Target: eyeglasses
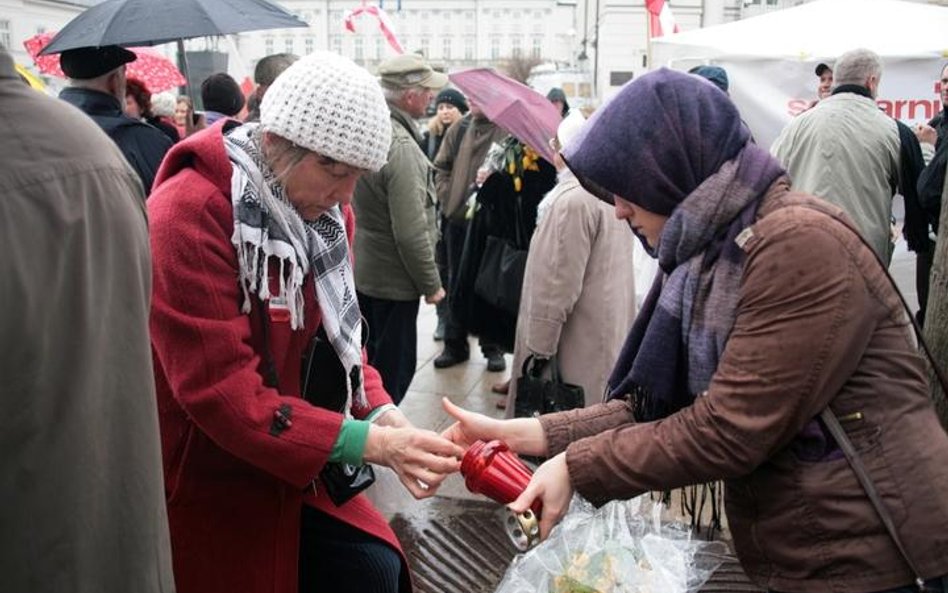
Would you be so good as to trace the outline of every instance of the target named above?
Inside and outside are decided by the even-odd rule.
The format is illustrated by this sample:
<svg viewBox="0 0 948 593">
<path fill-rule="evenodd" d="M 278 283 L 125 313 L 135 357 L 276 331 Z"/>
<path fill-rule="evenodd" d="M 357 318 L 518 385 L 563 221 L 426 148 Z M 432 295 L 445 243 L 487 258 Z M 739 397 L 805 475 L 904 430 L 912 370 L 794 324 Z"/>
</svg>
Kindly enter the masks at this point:
<svg viewBox="0 0 948 593">
<path fill-rule="evenodd" d="M 369 170 L 360 168 L 341 162 L 329 157 L 313 152 L 317 160 L 318 164 L 328 170 L 331 176 L 338 179 L 342 179 L 354 176 L 358 177 L 369 172 Z"/>
</svg>

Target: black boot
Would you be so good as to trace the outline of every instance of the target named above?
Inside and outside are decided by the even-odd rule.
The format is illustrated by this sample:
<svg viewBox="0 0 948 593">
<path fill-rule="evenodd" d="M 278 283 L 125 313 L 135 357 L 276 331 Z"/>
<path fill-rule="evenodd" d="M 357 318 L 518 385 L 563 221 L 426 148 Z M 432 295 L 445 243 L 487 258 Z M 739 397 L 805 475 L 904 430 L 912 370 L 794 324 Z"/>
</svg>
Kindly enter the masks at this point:
<svg viewBox="0 0 948 593">
<path fill-rule="evenodd" d="M 435 368 L 441 369 L 451 367 L 469 360 L 469 349 L 445 342 L 445 347 L 443 351 L 434 361 Z"/>
</svg>

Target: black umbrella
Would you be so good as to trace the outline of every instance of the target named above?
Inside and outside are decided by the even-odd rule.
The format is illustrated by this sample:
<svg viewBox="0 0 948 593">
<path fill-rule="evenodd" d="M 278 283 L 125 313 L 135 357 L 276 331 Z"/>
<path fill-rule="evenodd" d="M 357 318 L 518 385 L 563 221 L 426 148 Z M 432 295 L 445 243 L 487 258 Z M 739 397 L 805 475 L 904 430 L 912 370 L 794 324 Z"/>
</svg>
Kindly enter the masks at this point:
<svg viewBox="0 0 948 593">
<path fill-rule="evenodd" d="M 309 27 L 306 23 L 281 7 L 265 0 L 107 0 L 82 12 L 65 26 L 39 54 L 44 55 L 82 47 L 99 47 L 109 45 L 132 46 L 155 45 L 177 41 L 186 80 L 190 80 L 183 39 L 222 35 L 248 31 L 296 27 Z"/>
<path fill-rule="evenodd" d="M 45 55 L 81 47 L 98 47 L 108 45 L 132 46 L 155 45 L 191 38 L 222 35 L 248 31 L 280 28 L 307 27 L 306 23 L 284 9 L 265 0 L 107 0 L 84 11 L 63 27 L 41 53 Z"/>
</svg>

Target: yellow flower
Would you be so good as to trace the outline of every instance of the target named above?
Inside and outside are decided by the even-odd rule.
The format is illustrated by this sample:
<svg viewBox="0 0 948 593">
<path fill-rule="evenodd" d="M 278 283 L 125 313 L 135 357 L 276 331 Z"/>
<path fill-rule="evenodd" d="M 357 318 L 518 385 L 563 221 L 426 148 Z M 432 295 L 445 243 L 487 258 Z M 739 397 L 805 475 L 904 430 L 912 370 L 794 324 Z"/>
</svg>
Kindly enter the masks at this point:
<svg viewBox="0 0 948 593">
<path fill-rule="evenodd" d="M 519 193 L 522 189 L 522 180 L 519 176 L 515 176 L 513 181 L 515 190 L 515 192 Z"/>
</svg>

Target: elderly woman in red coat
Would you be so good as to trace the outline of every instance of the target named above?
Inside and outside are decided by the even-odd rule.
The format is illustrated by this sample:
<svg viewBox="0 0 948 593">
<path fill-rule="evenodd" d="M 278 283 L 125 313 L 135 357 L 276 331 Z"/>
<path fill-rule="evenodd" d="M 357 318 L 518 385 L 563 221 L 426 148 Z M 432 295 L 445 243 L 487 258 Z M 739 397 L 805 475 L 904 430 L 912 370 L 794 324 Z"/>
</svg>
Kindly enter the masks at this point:
<svg viewBox="0 0 948 593">
<path fill-rule="evenodd" d="M 432 495 L 445 475 L 458 469 L 458 447 L 434 433 L 415 429 L 391 402 L 376 371 L 365 364 L 362 346 L 363 326 L 355 297 L 350 252 L 354 224 L 349 202 L 360 174 L 384 166 L 391 136 L 388 110 L 376 81 L 367 72 L 341 56 L 319 52 L 297 61 L 275 81 L 262 104 L 260 125 L 226 121 L 180 142 L 165 160 L 148 204 L 154 262 L 154 290 L 151 325 L 175 576 L 179 593 L 393 592 L 410 590 L 410 580 L 399 545 L 385 520 L 359 491 L 365 484 L 364 461 L 391 467 L 417 498 Z"/>
</svg>

